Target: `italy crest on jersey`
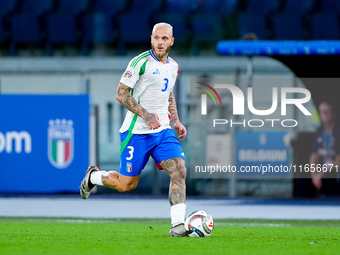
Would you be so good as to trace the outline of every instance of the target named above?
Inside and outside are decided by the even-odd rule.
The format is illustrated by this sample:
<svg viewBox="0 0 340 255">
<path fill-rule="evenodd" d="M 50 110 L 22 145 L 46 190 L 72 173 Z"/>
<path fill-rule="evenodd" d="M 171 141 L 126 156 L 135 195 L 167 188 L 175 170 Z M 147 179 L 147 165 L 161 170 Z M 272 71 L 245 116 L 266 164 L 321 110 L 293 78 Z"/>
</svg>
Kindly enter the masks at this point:
<svg viewBox="0 0 340 255">
<path fill-rule="evenodd" d="M 132 173 L 132 164 L 129 162 L 128 161 L 126 171 L 130 173 L 131 171 Z"/>
<path fill-rule="evenodd" d="M 51 164 L 55 167 L 61 169 L 68 167 L 72 163 L 73 159 L 74 151 L 74 134 L 73 121 L 64 119 L 60 120 L 59 118 L 55 120 L 50 120 L 48 130 L 48 158 Z"/>
</svg>

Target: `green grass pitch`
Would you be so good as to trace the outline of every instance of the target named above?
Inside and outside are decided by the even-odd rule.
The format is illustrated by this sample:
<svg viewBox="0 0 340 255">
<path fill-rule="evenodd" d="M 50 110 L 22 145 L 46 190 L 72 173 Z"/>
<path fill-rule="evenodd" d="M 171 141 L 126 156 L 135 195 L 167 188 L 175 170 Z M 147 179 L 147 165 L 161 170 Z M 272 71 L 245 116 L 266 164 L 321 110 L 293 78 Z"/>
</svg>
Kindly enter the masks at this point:
<svg viewBox="0 0 340 255">
<path fill-rule="evenodd" d="M 169 220 L 105 219 L 28 218 L 14 218 L 0 217 L 0 255 L 23 254 L 27 255 L 50 254 L 62 255 L 67 254 L 73 255 L 80 254 L 134 254 L 138 255 L 165 254 L 264 254 L 340 254 L 340 221 L 286 221 L 264 220 L 216 220 L 212 236 L 208 238 L 168 238 Z"/>
</svg>

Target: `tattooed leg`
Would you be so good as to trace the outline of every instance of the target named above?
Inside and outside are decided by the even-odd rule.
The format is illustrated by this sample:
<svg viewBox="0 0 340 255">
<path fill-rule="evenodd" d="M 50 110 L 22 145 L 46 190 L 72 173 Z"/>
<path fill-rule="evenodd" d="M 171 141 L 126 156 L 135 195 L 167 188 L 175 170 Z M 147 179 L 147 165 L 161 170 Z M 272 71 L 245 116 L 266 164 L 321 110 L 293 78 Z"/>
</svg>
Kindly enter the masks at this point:
<svg viewBox="0 0 340 255">
<path fill-rule="evenodd" d="M 175 205 L 181 203 L 185 203 L 186 195 L 186 186 L 185 182 L 186 174 L 187 171 L 185 166 L 185 162 L 183 159 L 179 158 L 170 158 L 172 159 L 165 160 L 160 163 L 164 170 L 167 172 L 171 179 L 169 189 L 169 199 L 170 205 Z"/>
<path fill-rule="evenodd" d="M 104 185 L 105 186 L 109 188 L 114 189 L 120 192 L 129 192 L 133 190 L 137 187 L 140 177 L 140 175 L 131 177 L 129 176 L 125 176 L 120 174 L 116 171 L 108 171 L 110 172 L 103 173 L 101 179 Z"/>
</svg>

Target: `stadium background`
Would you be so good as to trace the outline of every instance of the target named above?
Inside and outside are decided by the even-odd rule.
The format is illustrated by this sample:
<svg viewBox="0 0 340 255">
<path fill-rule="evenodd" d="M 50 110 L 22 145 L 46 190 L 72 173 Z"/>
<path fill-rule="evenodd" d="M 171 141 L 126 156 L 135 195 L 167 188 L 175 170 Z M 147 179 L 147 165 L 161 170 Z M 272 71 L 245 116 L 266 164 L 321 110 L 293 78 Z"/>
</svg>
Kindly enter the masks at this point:
<svg viewBox="0 0 340 255">
<path fill-rule="evenodd" d="M 0 72 L 1 76 L 0 91 L 2 95 L 15 94 L 74 95 L 89 94 L 91 98 L 91 114 L 98 123 L 93 125 L 94 139 L 90 159 L 91 163 L 97 163 L 101 169 L 119 169 L 119 141 L 118 130 L 122 121 L 125 111 L 114 98 L 116 89 L 121 75 L 131 58 L 150 47 L 149 36 L 153 23 L 160 21 L 167 21 L 173 25 L 176 43 L 170 54 L 179 64 L 181 73 L 177 85 L 176 96 L 181 120 L 190 130 L 189 115 L 189 86 L 191 77 L 227 77 L 232 83 L 236 78 L 263 77 L 281 77 L 290 82 L 281 86 L 291 86 L 296 76 L 288 67 L 275 59 L 263 56 L 219 56 L 216 50 L 217 41 L 248 39 L 244 35 L 254 33 L 249 39 L 270 40 L 338 40 L 340 4 L 334 0 L 274 0 L 270 1 L 248 0 L 212 0 L 208 1 L 170 0 L 148 1 L 148 5 L 139 0 L 76 0 L 72 1 L 60 0 L 1 0 L 1 15 L 0 35 L 1 47 Z M 242 196 L 297 197 L 295 179 L 261 180 L 245 179 L 239 180 L 231 193 L 229 180 L 195 179 L 188 178 L 188 194 L 208 196 Z M 144 194 L 167 195 L 169 180 L 165 173 L 156 171 L 152 159 L 144 172 L 139 187 L 130 194 Z M 297 131 L 312 132 L 319 123 L 315 118 L 312 122 L 303 122 Z M 98 188 L 97 193 L 118 193 L 104 188 Z M 188 155 L 189 138 L 183 141 L 183 147 Z M 26 171 L 24 167 L 16 171 Z M 312 104 L 308 106 L 313 111 Z"/>
</svg>

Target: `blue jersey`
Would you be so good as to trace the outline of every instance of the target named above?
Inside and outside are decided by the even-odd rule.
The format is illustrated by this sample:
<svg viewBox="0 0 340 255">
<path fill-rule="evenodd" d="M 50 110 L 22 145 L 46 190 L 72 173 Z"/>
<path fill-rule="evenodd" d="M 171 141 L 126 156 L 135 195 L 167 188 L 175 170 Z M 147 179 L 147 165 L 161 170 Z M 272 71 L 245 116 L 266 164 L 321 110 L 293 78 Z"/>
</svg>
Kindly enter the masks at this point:
<svg viewBox="0 0 340 255">
<path fill-rule="evenodd" d="M 331 134 L 328 134 L 323 126 L 324 125 L 321 125 L 316 132 L 314 138 L 314 143 L 313 145 L 312 152 L 317 153 L 320 157 L 321 162 L 318 163 L 323 164 L 332 164 L 334 159 L 335 159 L 336 155 L 340 155 L 340 127 L 336 126 Z"/>
</svg>

